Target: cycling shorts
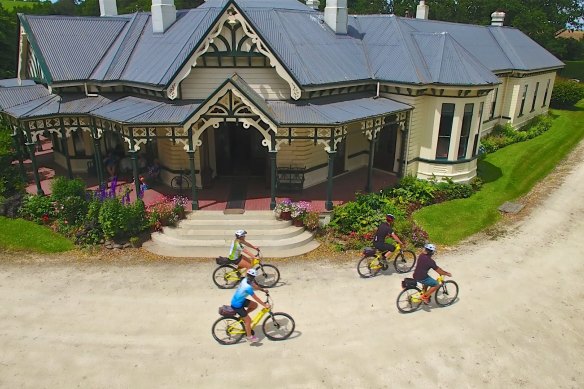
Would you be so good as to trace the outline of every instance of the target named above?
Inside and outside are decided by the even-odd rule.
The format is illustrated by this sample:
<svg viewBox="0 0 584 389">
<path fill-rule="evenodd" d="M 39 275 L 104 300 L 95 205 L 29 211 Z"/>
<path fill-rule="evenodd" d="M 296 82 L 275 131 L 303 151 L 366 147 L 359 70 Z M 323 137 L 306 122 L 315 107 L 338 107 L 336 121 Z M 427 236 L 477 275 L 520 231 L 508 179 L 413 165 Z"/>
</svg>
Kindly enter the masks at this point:
<svg viewBox="0 0 584 389">
<path fill-rule="evenodd" d="M 243 318 L 243 317 L 247 316 L 247 312 L 244 308 L 248 307 L 251 301 L 246 299 L 243 306 L 239 308 L 232 307 L 239 316 Z"/>
<path fill-rule="evenodd" d="M 389 251 L 393 252 L 395 250 L 395 246 L 388 243 L 382 242 L 373 242 L 374 247 L 379 250 L 383 252 Z"/>
</svg>

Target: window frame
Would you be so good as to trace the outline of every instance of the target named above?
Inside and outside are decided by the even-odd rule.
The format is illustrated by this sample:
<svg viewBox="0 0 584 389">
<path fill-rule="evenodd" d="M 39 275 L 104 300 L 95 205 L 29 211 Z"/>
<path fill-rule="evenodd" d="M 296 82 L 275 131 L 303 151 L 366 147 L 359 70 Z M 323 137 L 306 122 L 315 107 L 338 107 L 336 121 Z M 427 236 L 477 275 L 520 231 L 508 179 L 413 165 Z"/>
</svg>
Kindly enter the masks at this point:
<svg viewBox="0 0 584 389">
<path fill-rule="evenodd" d="M 472 124 L 474 112 L 474 103 L 465 103 L 464 108 L 463 115 L 458 147 L 457 156 L 457 160 L 465 159 L 468 149 L 468 145 Z M 462 150 L 462 155 L 460 154 Z"/>
<path fill-rule="evenodd" d="M 449 156 L 449 151 L 452 132 L 456 107 L 456 103 L 442 103 L 442 106 L 440 114 L 440 121 L 438 129 L 438 137 L 436 145 L 435 160 L 448 160 Z M 439 151 L 446 143 L 446 154 L 441 154 L 439 157 Z M 452 108 L 451 112 L 446 110 L 446 107 Z M 444 115 L 446 114 L 450 116 Z"/>
</svg>

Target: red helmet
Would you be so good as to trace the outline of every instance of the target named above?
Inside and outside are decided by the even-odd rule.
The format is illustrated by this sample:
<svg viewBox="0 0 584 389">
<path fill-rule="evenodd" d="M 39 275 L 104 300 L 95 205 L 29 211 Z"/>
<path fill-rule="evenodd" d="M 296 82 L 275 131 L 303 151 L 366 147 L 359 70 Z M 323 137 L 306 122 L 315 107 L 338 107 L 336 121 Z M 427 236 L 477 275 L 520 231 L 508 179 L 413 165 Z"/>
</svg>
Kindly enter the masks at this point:
<svg viewBox="0 0 584 389">
<path fill-rule="evenodd" d="M 386 218 L 387 222 L 393 222 L 395 218 L 394 215 L 390 214 L 386 214 Z"/>
</svg>

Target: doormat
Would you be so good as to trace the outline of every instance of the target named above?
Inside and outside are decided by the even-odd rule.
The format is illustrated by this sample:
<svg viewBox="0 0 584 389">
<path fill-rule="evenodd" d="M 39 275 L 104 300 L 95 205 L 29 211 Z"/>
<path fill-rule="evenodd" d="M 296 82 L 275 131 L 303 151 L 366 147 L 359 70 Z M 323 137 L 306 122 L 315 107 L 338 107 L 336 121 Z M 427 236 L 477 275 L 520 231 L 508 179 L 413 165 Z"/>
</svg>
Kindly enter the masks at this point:
<svg viewBox="0 0 584 389">
<path fill-rule="evenodd" d="M 226 210 L 234 210 L 238 209 L 243 211 L 245 209 L 245 205 L 247 192 L 247 181 L 244 179 L 240 179 L 234 178 L 231 183 L 230 190 L 226 207 Z"/>
</svg>

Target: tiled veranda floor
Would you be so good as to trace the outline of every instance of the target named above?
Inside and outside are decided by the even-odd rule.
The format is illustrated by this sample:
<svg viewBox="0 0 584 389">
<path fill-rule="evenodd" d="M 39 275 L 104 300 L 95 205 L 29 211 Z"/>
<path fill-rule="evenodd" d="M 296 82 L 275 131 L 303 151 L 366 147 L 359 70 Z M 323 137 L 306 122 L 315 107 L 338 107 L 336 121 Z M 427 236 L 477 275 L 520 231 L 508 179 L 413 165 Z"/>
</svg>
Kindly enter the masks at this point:
<svg viewBox="0 0 584 389">
<path fill-rule="evenodd" d="M 333 203 L 337 205 L 354 199 L 355 192 L 363 192 L 365 188 L 367 172 L 366 167 L 352 172 L 335 177 L 333 183 Z M 211 187 L 198 190 L 199 209 L 204 210 L 222 210 L 226 208 L 231 182 L 228 177 L 215 179 Z M 52 179 L 57 175 L 67 176 L 66 170 L 56 164 L 53 159 L 50 140 L 43 143 L 43 151 L 37 152 L 37 160 L 41 177 L 41 183 L 44 193 L 49 195 Z M 262 178 L 252 177 L 248 180 L 245 210 L 269 210 L 270 200 L 270 190 Z M 326 189 L 326 182 L 324 182 L 299 192 L 289 193 L 279 193 L 277 199 L 290 198 L 295 201 L 303 200 L 311 203 L 311 208 L 316 211 L 325 211 Z M 170 187 L 160 184 L 145 191 L 144 200 L 147 205 L 161 201 L 164 197 L 179 194 Z M 376 170 L 373 171 L 373 190 L 378 191 L 394 183 L 398 180 L 395 175 Z M 26 190 L 30 193 L 36 193 L 37 189 L 33 178 L 31 160 L 26 160 L 25 164 L 28 174 L 29 185 Z M 90 189 L 95 189 L 97 185 L 97 178 L 83 174 L 74 175 L 84 180 Z M 129 185 L 133 190 L 132 176 L 120 176 L 119 181 L 120 186 Z M 182 193 L 183 197 L 191 198 L 191 193 Z M 136 198 L 132 189 L 131 199 Z"/>
</svg>

